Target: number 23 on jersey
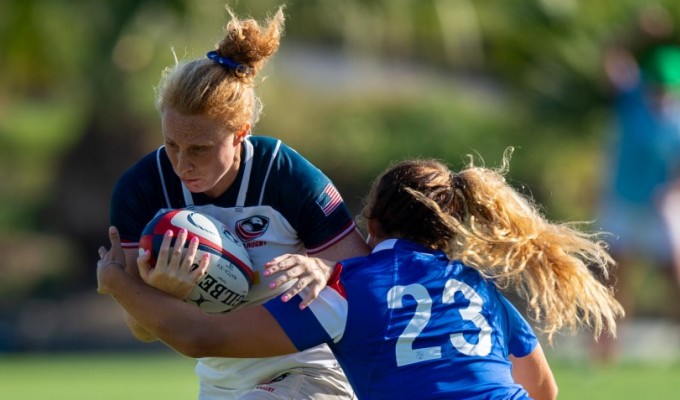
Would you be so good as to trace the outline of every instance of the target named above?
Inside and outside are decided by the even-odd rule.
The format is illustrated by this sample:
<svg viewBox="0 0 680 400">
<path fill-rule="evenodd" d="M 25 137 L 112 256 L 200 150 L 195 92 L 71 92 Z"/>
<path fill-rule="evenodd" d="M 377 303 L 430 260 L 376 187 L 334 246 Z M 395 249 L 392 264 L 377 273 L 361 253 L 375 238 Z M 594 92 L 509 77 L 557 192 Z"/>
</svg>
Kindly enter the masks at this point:
<svg viewBox="0 0 680 400">
<path fill-rule="evenodd" d="M 417 337 L 426 331 L 432 312 L 433 301 L 426 288 L 420 284 L 411 284 L 404 286 L 395 286 L 388 290 L 387 299 L 389 309 L 398 309 L 403 307 L 402 299 L 406 296 L 412 297 L 417 304 L 415 313 L 397 340 L 395 351 L 397 366 L 403 366 L 425 361 L 438 359 L 442 357 L 441 346 L 435 346 L 416 349 L 412 346 Z M 490 353 L 492 343 L 491 336 L 492 330 L 488 322 L 482 313 L 483 299 L 471 286 L 455 279 L 451 279 L 446 282 L 442 299 L 443 304 L 453 304 L 456 293 L 460 292 L 469 302 L 468 306 L 459 311 L 463 320 L 472 322 L 479 330 L 477 343 L 471 343 L 460 333 L 449 333 L 449 339 L 454 348 L 462 354 L 470 356 L 485 356 Z"/>
</svg>

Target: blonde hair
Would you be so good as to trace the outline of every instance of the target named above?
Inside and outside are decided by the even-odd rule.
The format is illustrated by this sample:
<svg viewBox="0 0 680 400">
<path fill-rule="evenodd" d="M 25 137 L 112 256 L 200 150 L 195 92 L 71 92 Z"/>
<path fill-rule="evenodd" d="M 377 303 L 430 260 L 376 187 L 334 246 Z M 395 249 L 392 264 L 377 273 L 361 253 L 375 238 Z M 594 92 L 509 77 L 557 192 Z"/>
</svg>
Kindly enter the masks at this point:
<svg viewBox="0 0 680 400">
<path fill-rule="evenodd" d="M 598 233 L 587 233 L 577 229 L 581 223 L 553 223 L 543 217 L 532 200 L 512 188 L 505 180 L 513 148 L 509 148 L 504 154 L 501 168 L 495 170 L 473 165 L 472 156 L 466 168 L 457 173 L 451 172 L 447 166 L 437 160 L 406 160 L 388 169 L 375 182 L 362 212 L 364 218 L 375 220 L 382 236 L 405 238 L 446 252 L 451 258 L 460 260 L 494 281 L 499 288 L 514 290 L 527 304 L 528 313 L 551 342 L 555 333 L 564 328 L 573 331 L 582 326 L 591 327 L 596 337 L 606 331 L 616 335 L 616 319 L 624 314 L 623 308 L 614 298 L 612 289 L 600 282 L 597 275 L 606 278 L 614 263 Z"/>
<path fill-rule="evenodd" d="M 255 92 L 255 77 L 278 49 L 283 31 L 284 21 L 283 6 L 262 25 L 252 19 L 239 20 L 227 6 L 227 10 L 231 17 L 225 28 L 226 34 L 215 50 L 217 55 L 228 59 L 247 68 L 248 73 L 242 73 L 233 68 L 229 68 L 207 58 L 203 58 L 187 62 L 179 62 L 164 71 L 156 91 L 156 108 L 161 111 L 168 107 L 186 115 L 205 115 L 222 118 L 232 132 L 239 130 L 249 123 L 252 128 L 259 119 L 263 105 Z"/>
</svg>

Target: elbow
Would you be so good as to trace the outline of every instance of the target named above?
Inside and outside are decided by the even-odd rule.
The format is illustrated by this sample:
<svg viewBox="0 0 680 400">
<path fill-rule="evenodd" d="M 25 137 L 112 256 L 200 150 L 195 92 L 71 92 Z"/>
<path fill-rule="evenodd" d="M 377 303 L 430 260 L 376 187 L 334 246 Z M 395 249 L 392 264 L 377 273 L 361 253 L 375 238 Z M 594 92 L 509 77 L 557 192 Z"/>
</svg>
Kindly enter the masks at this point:
<svg viewBox="0 0 680 400">
<path fill-rule="evenodd" d="M 200 335 L 192 332 L 185 332 L 181 334 L 175 332 L 172 334 L 163 341 L 179 353 L 191 358 L 200 358 L 210 356 L 202 349 Z"/>
<path fill-rule="evenodd" d="M 533 398 L 537 400 L 556 400 L 558 396 L 558 386 L 553 380 L 551 383 L 543 386 L 540 390 L 540 394 L 536 394 Z"/>
<path fill-rule="evenodd" d="M 128 328 L 135 339 L 141 342 L 148 343 L 154 342 L 158 339 L 148 331 L 142 327 L 139 323 L 130 316 L 126 315 L 125 321 Z"/>
<path fill-rule="evenodd" d="M 153 335 L 152 335 L 147 332 L 132 331 L 132 333 L 135 339 L 141 342 L 146 343 L 151 343 L 157 340 L 156 339 Z"/>
<path fill-rule="evenodd" d="M 199 347 L 190 345 L 184 346 L 177 346 L 174 350 L 183 355 L 188 357 L 197 359 L 207 357 L 213 357 L 214 355 L 209 353 L 205 351 Z"/>
<path fill-rule="evenodd" d="M 555 400 L 557 399 L 559 390 L 557 384 L 555 384 L 557 383 L 553 384 L 551 392 L 549 398 L 551 400 Z"/>
<path fill-rule="evenodd" d="M 558 396 L 558 386 L 554 378 L 550 379 L 546 389 L 546 396 L 545 398 L 549 400 L 556 400 Z"/>
<path fill-rule="evenodd" d="M 179 330 L 174 329 L 164 332 L 159 336 L 163 342 L 179 353 L 188 357 L 192 358 L 215 357 L 222 356 L 219 352 L 215 344 L 217 339 L 213 337 L 209 331 L 200 329 L 193 329 Z"/>
</svg>

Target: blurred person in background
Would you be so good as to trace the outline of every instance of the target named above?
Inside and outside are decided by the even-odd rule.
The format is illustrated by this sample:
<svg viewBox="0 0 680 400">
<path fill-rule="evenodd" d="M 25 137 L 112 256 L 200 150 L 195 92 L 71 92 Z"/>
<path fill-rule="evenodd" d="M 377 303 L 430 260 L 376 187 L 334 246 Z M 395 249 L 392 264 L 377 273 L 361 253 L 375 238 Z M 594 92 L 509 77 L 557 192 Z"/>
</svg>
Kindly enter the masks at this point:
<svg viewBox="0 0 680 400">
<path fill-rule="evenodd" d="M 605 52 L 604 71 L 613 91 L 614 128 L 608 146 L 607 172 L 600 201 L 600 221 L 602 229 L 611 233 L 610 248 L 618 264 L 616 276 L 617 295 L 626 310 L 628 318 L 635 316 L 634 269 L 638 266 L 654 266 L 672 282 L 679 282 L 672 287 L 678 298 L 672 300 L 675 305 L 680 301 L 680 280 L 673 261 L 673 238 L 668 230 L 680 217 L 679 213 L 662 212 L 662 205 L 667 204 L 666 209 L 671 206 L 668 192 L 678 181 L 680 168 L 680 46 L 673 35 L 674 24 L 669 14 L 658 6 L 648 6 L 639 13 L 636 27 L 631 35 Z M 595 361 L 606 363 L 615 362 L 619 355 L 619 345 L 612 337 L 602 337 L 592 345 Z"/>
<path fill-rule="evenodd" d="M 667 228 L 671 242 L 673 262 L 675 271 L 675 275 L 677 287 L 680 287 L 680 171 L 675 179 L 664 192 L 661 199 L 661 213 Z"/>
<path fill-rule="evenodd" d="M 165 343 L 184 355 L 244 357 L 289 353 L 327 342 L 341 363 L 360 399 L 555 399 L 558 393 L 554 377 L 533 329 L 499 289 L 515 291 L 526 301 L 528 312 L 550 341 L 555 333 L 587 326 L 596 332 L 616 333 L 616 320 L 624 312 L 609 288 L 599 281 L 592 268 L 606 276 L 613 262 L 597 235 L 580 231 L 572 224 L 556 224 L 544 219 L 533 202 L 506 183 L 510 152 L 505 152 L 501 169 L 496 170 L 470 165 L 457 173 L 435 159 L 407 160 L 390 167 L 376 179 L 361 214 L 366 221 L 372 255 L 340 261 L 329 284 L 309 307 L 300 310 L 301 294 L 286 302 L 274 298 L 252 312 L 246 309 L 211 315 L 183 301 L 208 267 L 206 254 L 193 269 L 198 242 L 192 242 L 183 256 L 184 240 L 177 241 L 171 250 L 172 235 L 165 234 L 158 258 L 164 261 L 152 269 L 148 252 L 137 259 L 141 276 L 148 285 L 132 278 L 117 264 L 123 256 L 115 226 L 110 228 L 111 249 L 100 247 L 97 268 L 100 294 L 109 294 Z"/>
<path fill-rule="evenodd" d="M 241 235 L 253 264 L 257 278 L 241 307 L 261 303 L 278 295 L 288 299 L 307 286 L 308 302 L 325 286 L 337 260 L 367 254 L 368 249 L 338 191 L 323 173 L 294 150 L 275 138 L 250 135 L 259 117 L 262 105 L 255 92 L 256 78 L 266 62 L 278 49 L 284 26 L 284 15 L 281 7 L 263 26 L 253 19 L 240 19 L 231 13 L 224 37 L 218 47 L 204 58 L 178 63 L 164 72 L 156 94 L 157 109 L 160 113 L 164 145 L 150 153 L 126 171 L 116 184 L 111 202 L 111 223 L 119 228 L 125 255 L 125 270 L 139 280 L 139 273 L 136 262 L 141 234 L 145 226 L 158 212 L 166 209 L 192 207 L 215 217 Z M 196 373 L 200 379 L 199 400 L 234 399 L 353 399 L 353 391 L 327 345 L 323 344 L 296 354 L 270 358 L 240 359 L 205 357 L 197 360 Z M 145 342 L 157 340 L 155 336 L 126 313 L 126 322 L 136 338 Z M 264 275 L 264 266 L 269 262 L 286 270 L 282 274 Z"/>
</svg>

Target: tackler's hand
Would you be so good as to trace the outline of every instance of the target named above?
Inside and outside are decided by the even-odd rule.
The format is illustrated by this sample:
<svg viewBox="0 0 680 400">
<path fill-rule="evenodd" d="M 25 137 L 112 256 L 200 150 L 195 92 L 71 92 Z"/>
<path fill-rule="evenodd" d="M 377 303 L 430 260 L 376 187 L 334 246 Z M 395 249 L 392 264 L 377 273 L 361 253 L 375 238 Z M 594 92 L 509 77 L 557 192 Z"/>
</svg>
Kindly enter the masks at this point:
<svg viewBox="0 0 680 400">
<path fill-rule="evenodd" d="M 265 270 L 263 275 L 270 276 L 276 273 L 281 272 L 279 276 L 269 284 L 270 289 L 275 289 L 292 280 L 298 280 L 281 297 L 282 301 L 287 301 L 307 287 L 307 292 L 300 305 L 300 308 L 305 308 L 315 299 L 326 285 L 336 263 L 327 260 L 295 254 L 285 254 L 271 260 L 264 265 Z"/>
</svg>

